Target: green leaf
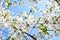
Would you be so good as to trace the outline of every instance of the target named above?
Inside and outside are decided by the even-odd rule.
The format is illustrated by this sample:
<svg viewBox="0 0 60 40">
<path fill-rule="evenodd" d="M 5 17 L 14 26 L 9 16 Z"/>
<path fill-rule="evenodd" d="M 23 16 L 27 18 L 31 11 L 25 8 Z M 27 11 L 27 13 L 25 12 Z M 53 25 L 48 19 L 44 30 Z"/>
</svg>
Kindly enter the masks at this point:
<svg viewBox="0 0 60 40">
<path fill-rule="evenodd" d="M 14 40 L 14 38 L 11 38 L 11 40 Z"/>
<path fill-rule="evenodd" d="M 49 21 L 47 20 L 45 20 L 45 23 L 49 23 Z"/>
<path fill-rule="evenodd" d="M 53 7 L 51 7 L 50 10 L 51 13 L 53 10 L 52 11 Z"/>
<path fill-rule="evenodd" d="M 27 28 L 29 25 L 27 22 L 26 24 Z"/>
<path fill-rule="evenodd" d="M 37 21 L 37 24 L 40 20 L 40 16 Z"/>
<path fill-rule="evenodd" d="M 45 32 L 45 34 L 50 34 L 47 32 Z"/>
<path fill-rule="evenodd" d="M 5 1 L 8 2 L 8 0 Z"/>
<path fill-rule="evenodd" d="M 7 4 L 8 2 L 7 9 L 10 7 L 11 3 L 7 0 L 6 0 Z"/>
<path fill-rule="evenodd" d="M 7 10 L 9 7 L 10 7 L 11 3 L 8 2 Z"/>
<path fill-rule="evenodd" d="M 57 21 L 58 21 L 58 18 L 54 19 Z"/>
<path fill-rule="evenodd" d="M 60 17 L 60 16 L 56 17 L 55 21 L 56 20 L 57 22 Z"/>
<path fill-rule="evenodd" d="M 13 19 L 13 24 L 16 24 L 17 23 L 17 19 Z"/>
<path fill-rule="evenodd" d="M 60 1 L 60 0 L 56 0 L 55 0 L 58 4 L 58 1 Z"/>
<path fill-rule="evenodd" d="M 5 19 L 7 15 L 6 13 L 4 14 L 4 12 L 2 15 Z"/>
<path fill-rule="evenodd" d="M 41 24 L 41 30 L 45 33 L 47 34 L 47 29 L 45 25 Z"/>
<path fill-rule="evenodd" d="M 23 17 L 26 19 L 27 19 L 27 17 Z"/>
<path fill-rule="evenodd" d="M 13 25 L 11 25 L 13 29 L 17 30 L 17 28 Z"/>
<path fill-rule="evenodd" d="M 56 21 L 53 21 L 53 24 L 56 24 Z"/>
<path fill-rule="evenodd" d="M 35 11 L 32 7 L 30 10 L 31 13 L 34 13 Z"/>
</svg>

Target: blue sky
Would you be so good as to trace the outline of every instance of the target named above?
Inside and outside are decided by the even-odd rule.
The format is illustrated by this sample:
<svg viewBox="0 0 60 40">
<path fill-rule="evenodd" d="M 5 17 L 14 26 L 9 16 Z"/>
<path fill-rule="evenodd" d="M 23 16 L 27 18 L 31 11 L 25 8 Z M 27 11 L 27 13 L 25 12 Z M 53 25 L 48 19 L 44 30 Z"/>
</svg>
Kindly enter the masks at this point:
<svg viewBox="0 0 60 40">
<path fill-rule="evenodd" d="M 28 4 L 28 3 L 27 1 L 27 5 L 22 7 L 18 6 L 14 7 L 11 7 L 8 9 L 14 12 L 14 16 L 15 15 L 18 13 L 22 13 L 20 12 L 27 11 L 29 14 L 29 8 L 27 7 L 32 6 Z M 41 3 L 37 4 L 37 7 L 42 9 L 43 10 L 47 9 L 46 8 L 44 4 L 45 2 L 45 0 L 43 0 Z M 59 36 L 52 38 L 50 39 L 53 40 L 60 40 L 60 34 Z M 36 29 L 33 29 L 31 33 L 31 35 L 35 33 L 38 34 Z M 34 12 L 36 13 L 33 15 L 37 16 L 35 17 L 42 16 L 37 13 L 39 12 Z M 9 37 L 8 36 L 4 31 L 3 34 L 5 37 Z M 7 32 L 8 32 L 8 28 L 3 29 Z M 33 28 L 30 28 L 30 32 L 31 30 Z M 0 1 L 1 1 L 2 0 L 0 0 Z M 50 6 L 50 5 L 49 4 L 49 6 Z M 38 40 L 39 40 L 39 39 L 38 38 Z M 44 39 L 43 38 L 43 40 L 44 40 Z"/>
</svg>

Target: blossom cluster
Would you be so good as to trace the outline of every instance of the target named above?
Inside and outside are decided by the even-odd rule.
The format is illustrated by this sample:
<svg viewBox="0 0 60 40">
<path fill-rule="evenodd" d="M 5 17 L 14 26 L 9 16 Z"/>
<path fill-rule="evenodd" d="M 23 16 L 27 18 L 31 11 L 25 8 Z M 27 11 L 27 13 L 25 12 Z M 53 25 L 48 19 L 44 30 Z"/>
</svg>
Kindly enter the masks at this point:
<svg viewBox="0 0 60 40">
<path fill-rule="evenodd" d="M 29 40 L 28 36 L 29 36 L 33 39 L 35 40 L 39 38 L 43 38 L 47 36 L 47 35 L 49 36 L 45 39 L 48 39 L 55 36 L 60 34 L 60 7 L 56 1 L 54 0 L 47 0 L 45 1 L 46 5 L 45 3 L 46 10 L 44 10 L 44 11 L 40 8 L 36 6 L 43 1 L 39 0 L 28 0 L 28 1 L 30 5 L 28 8 L 30 8 L 30 13 L 29 13 L 25 11 L 21 12 L 21 13 L 14 16 L 12 16 L 13 12 L 12 12 L 9 10 L 8 10 L 10 6 L 22 6 L 27 5 L 27 4 L 26 0 L 11 0 L 13 1 L 6 0 L 2 0 L 2 2 L 0 4 L 0 28 L 2 28 L 1 31 L 0 38 L 1 36 L 2 40 L 6 40 L 4 39 L 9 40 L 22 40 L 26 39 Z M 29 28 L 33 28 L 36 29 L 39 34 L 40 35 L 34 34 L 35 35 L 30 35 L 29 32 L 30 31 Z M 8 38 L 6 39 L 2 34 L 2 32 L 6 32 L 8 34 Z M 41 16 L 37 18 L 35 14 L 35 12 L 36 12 L 39 14 L 37 15 L 42 14 Z M 4 31 L 4 28 L 8 28 L 8 30 L 9 32 Z M 55 33 L 54 34 L 50 34 L 51 31 Z M 49 3 L 49 4 L 48 5 L 48 3 Z M 50 6 L 49 7 L 49 5 L 50 5 Z M 4 6 L 4 7 L 3 8 L 3 6 Z M 5 8 L 6 8 L 6 9 L 5 10 Z M 28 35 L 25 35 L 26 34 Z"/>
</svg>

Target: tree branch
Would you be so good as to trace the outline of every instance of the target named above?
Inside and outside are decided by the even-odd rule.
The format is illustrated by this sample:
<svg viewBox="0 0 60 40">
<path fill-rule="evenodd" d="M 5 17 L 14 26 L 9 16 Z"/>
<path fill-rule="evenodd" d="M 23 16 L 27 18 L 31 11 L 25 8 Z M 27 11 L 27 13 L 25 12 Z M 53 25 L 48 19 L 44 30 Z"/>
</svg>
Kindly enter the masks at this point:
<svg viewBox="0 0 60 40">
<path fill-rule="evenodd" d="M 26 34 L 35 40 L 37 40 L 37 39 L 28 33 L 27 32 L 23 32 L 22 29 L 18 29 L 22 31 L 22 33 L 25 33 Z"/>
<path fill-rule="evenodd" d="M 25 32 L 22 32 L 26 34 L 35 40 L 38 40 L 35 38 L 31 35 Z"/>
<path fill-rule="evenodd" d="M 37 39 L 35 38 L 31 35 L 26 32 L 23 32 L 22 29 L 20 29 L 22 32 L 23 33 L 27 34 L 29 36 L 35 40 Z M 1 29 L 0 30 L 1 30 L 6 33 L 11 35 L 11 34 Z"/>
</svg>

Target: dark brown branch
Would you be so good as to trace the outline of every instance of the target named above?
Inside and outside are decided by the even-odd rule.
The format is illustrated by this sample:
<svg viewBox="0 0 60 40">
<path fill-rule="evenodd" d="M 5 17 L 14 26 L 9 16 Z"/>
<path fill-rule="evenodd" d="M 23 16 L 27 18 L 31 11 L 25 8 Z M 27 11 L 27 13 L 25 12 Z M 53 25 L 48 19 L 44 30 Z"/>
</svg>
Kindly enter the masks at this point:
<svg viewBox="0 0 60 40">
<path fill-rule="evenodd" d="M 22 29 L 18 29 L 22 31 L 22 33 L 25 33 L 26 34 L 35 40 L 37 40 L 37 39 L 28 33 L 27 32 L 23 32 Z"/>
<path fill-rule="evenodd" d="M 35 40 L 37 39 L 35 38 L 31 35 L 25 32 L 23 32 L 22 29 L 20 29 L 22 32 L 23 33 L 27 34 L 29 36 Z M 11 34 L 1 29 L 0 30 L 1 30 L 6 33 L 11 35 Z"/>
<path fill-rule="evenodd" d="M 35 38 L 31 35 L 25 32 L 22 32 L 26 34 L 35 40 L 38 40 Z"/>
</svg>

